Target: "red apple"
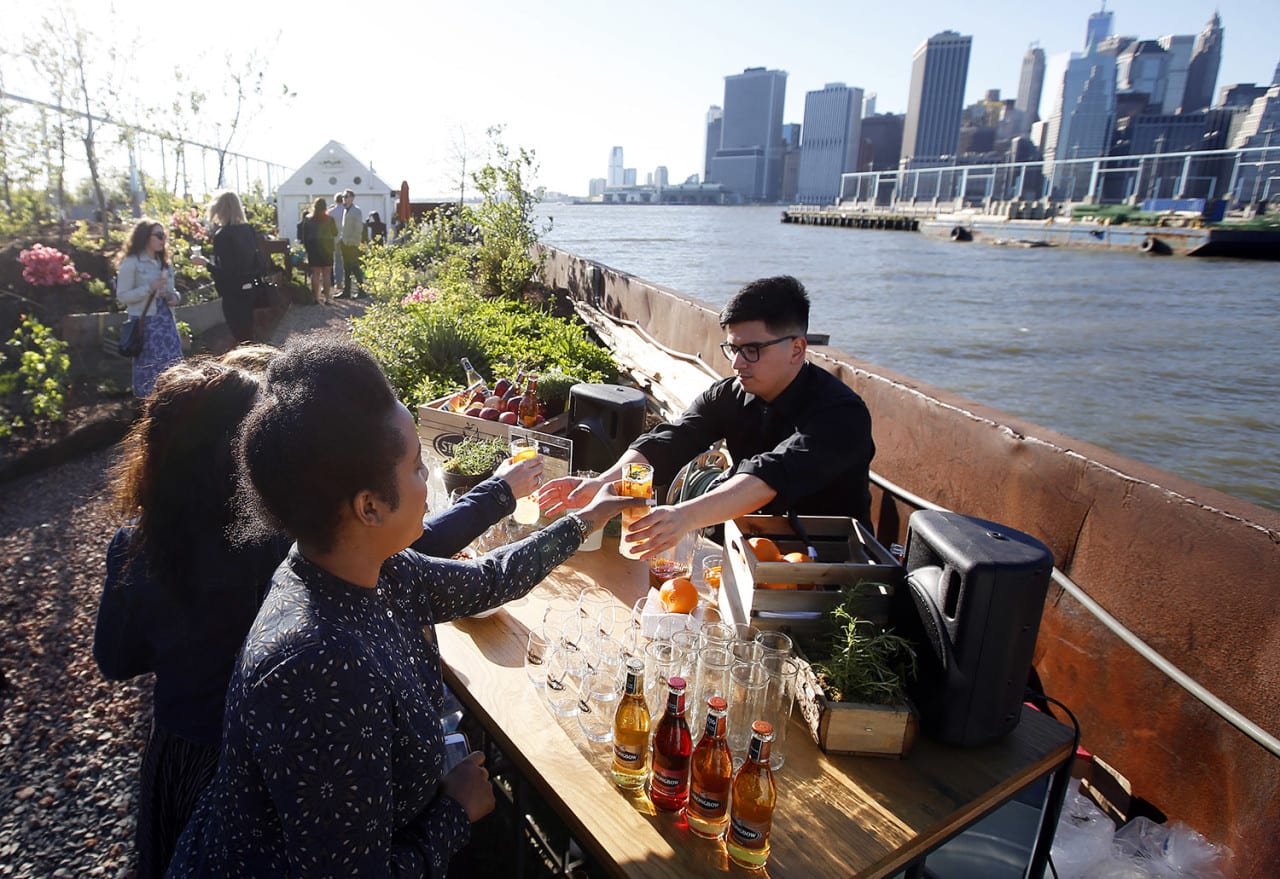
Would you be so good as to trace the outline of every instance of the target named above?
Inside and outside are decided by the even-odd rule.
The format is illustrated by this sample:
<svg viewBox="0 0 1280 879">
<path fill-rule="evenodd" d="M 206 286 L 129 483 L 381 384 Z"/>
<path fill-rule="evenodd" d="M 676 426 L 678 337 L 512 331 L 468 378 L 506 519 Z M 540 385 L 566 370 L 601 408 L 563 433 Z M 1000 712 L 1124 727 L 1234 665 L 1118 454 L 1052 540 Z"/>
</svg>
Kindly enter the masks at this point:
<svg viewBox="0 0 1280 879">
<path fill-rule="evenodd" d="M 499 410 L 493 407 L 483 407 L 479 413 L 479 417 L 485 420 L 494 421 L 498 421 L 501 414 Z"/>
<path fill-rule="evenodd" d="M 505 378 L 500 378 L 496 383 L 493 393 L 499 397 L 504 397 L 512 384 L 510 380 Z"/>
<path fill-rule="evenodd" d="M 505 408 L 508 412 L 518 413 L 520 406 L 523 401 L 523 395 L 516 395 L 506 401 Z"/>
<path fill-rule="evenodd" d="M 478 404 L 473 404 L 465 410 L 464 415 L 472 417 L 479 417 L 484 407 Z"/>
<path fill-rule="evenodd" d="M 511 411 L 503 411 L 499 417 L 499 421 L 504 424 L 511 425 L 517 424 L 518 418 L 516 413 Z"/>
<path fill-rule="evenodd" d="M 484 403 L 488 395 L 487 389 L 480 385 L 473 393 L 470 401 L 474 403 L 477 402 Z"/>
</svg>

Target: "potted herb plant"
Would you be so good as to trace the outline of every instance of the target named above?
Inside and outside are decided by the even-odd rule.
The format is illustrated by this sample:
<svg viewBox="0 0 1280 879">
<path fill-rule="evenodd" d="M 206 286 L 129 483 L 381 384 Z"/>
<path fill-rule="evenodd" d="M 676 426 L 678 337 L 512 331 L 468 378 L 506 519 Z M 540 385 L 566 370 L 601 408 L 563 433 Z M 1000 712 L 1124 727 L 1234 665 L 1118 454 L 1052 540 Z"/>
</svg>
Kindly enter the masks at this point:
<svg viewBox="0 0 1280 879">
<path fill-rule="evenodd" d="M 445 490 L 451 494 L 457 489 L 468 490 L 492 474 L 496 468 L 508 455 L 507 443 L 502 439 L 493 437 L 468 437 L 457 443 L 441 469 Z"/>
<path fill-rule="evenodd" d="M 540 375 L 538 386 L 538 395 L 545 408 L 544 418 L 549 419 L 554 417 L 565 411 L 571 387 L 578 383 L 577 379 L 559 370 L 553 370 Z"/>
<path fill-rule="evenodd" d="M 842 601 L 827 613 L 828 631 L 807 646 L 814 658 L 803 664 L 796 692 L 804 716 L 817 743 L 827 752 L 903 756 L 909 752 L 918 724 L 916 713 L 905 694 L 905 688 L 916 672 L 916 658 L 912 643 L 883 626 L 856 616 L 862 586 L 883 588 L 883 584 L 862 583 L 847 592 Z"/>
</svg>

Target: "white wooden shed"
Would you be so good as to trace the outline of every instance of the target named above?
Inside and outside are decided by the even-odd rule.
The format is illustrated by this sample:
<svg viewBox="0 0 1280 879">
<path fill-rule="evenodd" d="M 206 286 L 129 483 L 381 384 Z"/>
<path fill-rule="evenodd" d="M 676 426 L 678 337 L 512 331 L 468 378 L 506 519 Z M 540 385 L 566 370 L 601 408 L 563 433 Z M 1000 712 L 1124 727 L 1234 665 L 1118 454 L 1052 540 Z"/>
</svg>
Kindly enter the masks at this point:
<svg viewBox="0 0 1280 879">
<path fill-rule="evenodd" d="M 367 166 L 359 161 L 340 143 L 332 139 L 277 188 L 276 199 L 278 223 L 277 235 L 282 238 L 295 239 L 297 225 L 317 197 L 325 197 L 326 204 L 331 208 L 335 192 L 350 188 L 355 194 L 355 203 L 367 221 L 371 212 L 377 211 L 383 222 L 389 224 L 395 213 L 399 192 L 394 191 Z"/>
</svg>

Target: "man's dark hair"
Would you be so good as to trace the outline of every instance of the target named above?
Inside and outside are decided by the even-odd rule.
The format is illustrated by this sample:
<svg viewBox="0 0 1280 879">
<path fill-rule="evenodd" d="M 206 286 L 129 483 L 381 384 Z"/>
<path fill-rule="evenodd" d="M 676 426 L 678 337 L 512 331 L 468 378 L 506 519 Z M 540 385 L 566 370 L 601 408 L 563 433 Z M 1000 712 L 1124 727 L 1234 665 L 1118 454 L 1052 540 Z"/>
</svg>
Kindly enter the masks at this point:
<svg viewBox="0 0 1280 879">
<path fill-rule="evenodd" d="M 722 328 L 732 324 L 758 320 L 763 322 L 770 331 L 779 333 L 791 330 L 807 333 L 810 304 L 804 286 L 794 277 L 785 275 L 760 279 L 747 284 L 732 297 L 720 314 L 719 323 Z"/>
<path fill-rule="evenodd" d="M 360 491 L 371 490 L 395 509 L 399 503 L 395 469 L 407 450 L 392 418 L 398 400 L 377 363 L 365 349 L 348 341 L 305 337 L 288 345 L 267 367 L 264 393 L 245 421 L 239 452 L 244 472 L 253 489 L 241 493 L 243 512 L 256 520 L 257 529 L 283 530 L 298 540 L 311 543 L 323 551 L 331 548 L 343 507 Z"/>
</svg>

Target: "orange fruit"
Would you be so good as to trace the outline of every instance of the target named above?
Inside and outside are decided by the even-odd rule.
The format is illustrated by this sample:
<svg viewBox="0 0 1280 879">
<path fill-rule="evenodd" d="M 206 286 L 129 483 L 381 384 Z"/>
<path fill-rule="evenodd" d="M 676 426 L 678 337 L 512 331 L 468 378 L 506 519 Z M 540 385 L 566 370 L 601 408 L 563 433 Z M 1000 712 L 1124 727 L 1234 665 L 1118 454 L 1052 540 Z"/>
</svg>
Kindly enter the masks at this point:
<svg viewBox="0 0 1280 879">
<path fill-rule="evenodd" d="M 665 609 L 668 613 L 687 613 L 691 611 L 697 606 L 699 596 L 696 588 L 689 578 L 681 576 L 665 581 L 660 590 L 659 595 Z"/>
<path fill-rule="evenodd" d="M 766 537 L 751 537 L 747 541 L 759 562 L 777 562 L 782 561 L 782 555 L 776 544 L 770 539 Z"/>
<path fill-rule="evenodd" d="M 808 563 L 810 560 L 806 552 L 794 551 L 785 554 L 783 558 L 786 562 L 793 563 Z"/>
</svg>

